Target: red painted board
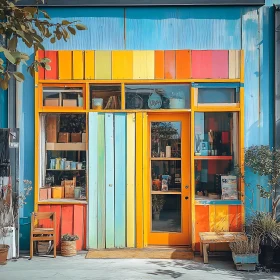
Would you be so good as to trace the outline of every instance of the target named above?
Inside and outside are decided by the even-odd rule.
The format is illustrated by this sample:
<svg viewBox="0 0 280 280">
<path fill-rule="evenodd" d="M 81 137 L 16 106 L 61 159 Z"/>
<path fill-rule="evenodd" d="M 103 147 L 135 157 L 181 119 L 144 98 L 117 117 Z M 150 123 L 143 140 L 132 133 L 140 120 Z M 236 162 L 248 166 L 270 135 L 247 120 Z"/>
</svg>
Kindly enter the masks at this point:
<svg viewBox="0 0 280 280">
<path fill-rule="evenodd" d="M 232 232 L 238 232 L 242 230 L 241 215 L 241 206 L 239 205 L 230 205 L 229 208 L 229 231 Z"/>
<path fill-rule="evenodd" d="M 199 51 L 192 51 L 191 54 L 191 74 L 192 78 L 204 79 L 208 78 L 212 78 L 212 51 L 201 50 Z"/>
<path fill-rule="evenodd" d="M 222 50 L 214 50 L 216 51 L 212 51 L 212 74 L 211 78 L 216 79 L 228 79 L 229 77 L 229 55 L 228 51 Z"/>
<path fill-rule="evenodd" d="M 165 79 L 175 79 L 175 74 L 176 76 L 175 70 L 176 72 L 175 65 L 175 51 L 171 51 L 169 50 L 164 52 L 164 69 Z"/>
<path fill-rule="evenodd" d="M 39 228 L 40 227 L 47 228 L 51 228 L 52 226 L 52 221 L 49 219 L 40 219 L 38 223 Z M 51 212 L 51 208 L 50 205 L 40 205 L 38 209 L 39 211 L 37 212 Z"/>
<path fill-rule="evenodd" d="M 83 245 L 83 249 L 86 249 L 87 247 L 87 207 L 85 204 L 83 210 L 84 211 L 83 218 L 84 218 L 84 222 L 83 224 L 84 228 L 82 229 L 84 229 L 83 234 L 84 232 Z"/>
<path fill-rule="evenodd" d="M 40 80 L 44 80 L 45 78 L 45 69 L 41 67 L 39 67 L 38 72 L 39 81 Z M 38 53 L 38 59 L 39 61 L 45 57 L 45 52 L 43 50 L 39 50 Z"/>
<path fill-rule="evenodd" d="M 45 79 L 50 79 L 57 80 L 58 78 L 58 52 L 56 51 L 46 51 L 45 53 L 45 57 L 50 59 L 51 61 L 49 65 L 51 66 L 51 70 L 49 71 L 45 70 Z"/>
<path fill-rule="evenodd" d="M 191 78 L 191 51 L 187 50 L 177 50 L 176 53 L 176 79 L 186 79 Z"/>
<path fill-rule="evenodd" d="M 77 249 L 78 250 L 82 250 L 83 244 L 83 225 L 84 221 L 83 216 L 83 205 L 74 205 L 74 224 L 73 229 L 74 227 L 73 233 L 79 237 L 79 241 L 78 239 L 76 243 Z"/>
<path fill-rule="evenodd" d="M 56 241 L 56 245 L 59 249 L 60 245 L 61 237 L 61 205 L 51 205 L 51 212 L 55 212 L 56 214 L 56 237 L 57 235 Z"/>
<path fill-rule="evenodd" d="M 164 79 L 164 73 L 165 69 L 164 66 L 164 51 L 158 50 L 156 51 L 155 52 L 155 79 Z"/>
<path fill-rule="evenodd" d="M 198 251 L 200 250 L 200 240 L 199 233 L 202 232 L 209 232 L 209 206 L 196 205 L 195 208 L 195 250 Z"/>
<path fill-rule="evenodd" d="M 73 209 L 74 209 L 73 205 L 62 205 L 62 209 L 61 214 L 62 212 L 61 221 L 61 236 L 68 233 L 69 234 L 73 234 Z"/>
</svg>

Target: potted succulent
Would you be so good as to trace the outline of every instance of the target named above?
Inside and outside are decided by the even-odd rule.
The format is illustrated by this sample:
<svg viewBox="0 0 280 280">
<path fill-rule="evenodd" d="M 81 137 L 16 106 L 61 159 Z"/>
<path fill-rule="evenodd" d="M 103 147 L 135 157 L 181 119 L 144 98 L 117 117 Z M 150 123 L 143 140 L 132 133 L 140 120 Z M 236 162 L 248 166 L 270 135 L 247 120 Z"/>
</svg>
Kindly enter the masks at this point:
<svg viewBox="0 0 280 280">
<path fill-rule="evenodd" d="M 64 256 L 68 257 L 77 255 L 76 242 L 78 239 L 79 241 L 79 237 L 76 235 L 74 235 L 66 234 L 62 236 L 61 241 L 61 255 Z"/>
<path fill-rule="evenodd" d="M 230 243 L 230 248 L 232 252 L 232 254 L 233 260 L 236 266 L 237 270 L 244 270 L 248 271 L 255 270 L 258 263 L 259 248 L 259 244 L 260 240 L 257 236 L 248 236 L 247 240 L 240 239 L 239 241 L 238 236 L 235 242 Z"/>
<path fill-rule="evenodd" d="M 157 220 L 158 222 L 160 215 L 160 213 L 164 205 L 165 201 L 164 196 L 162 195 L 153 195 L 152 198 L 152 207 L 154 220 Z"/>
</svg>

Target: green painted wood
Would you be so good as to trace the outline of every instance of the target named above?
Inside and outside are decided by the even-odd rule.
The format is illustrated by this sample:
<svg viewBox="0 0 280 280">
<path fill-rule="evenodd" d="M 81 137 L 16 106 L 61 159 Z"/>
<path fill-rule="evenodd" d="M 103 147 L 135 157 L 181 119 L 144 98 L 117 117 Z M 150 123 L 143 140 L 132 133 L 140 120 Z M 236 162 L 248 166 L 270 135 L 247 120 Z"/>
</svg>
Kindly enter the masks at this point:
<svg viewBox="0 0 280 280">
<path fill-rule="evenodd" d="M 115 194 L 114 165 L 114 115 L 111 113 L 105 113 L 105 146 L 106 154 L 105 158 L 106 162 L 106 216 L 106 248 L 114 248 L 115 240 L 114 220 L 115 212 Z"/>
<path fill-rule="evenodd" d="M 88 197 L 88 247 L 92 249 L 97 249 L 97 235 L 98 237 L 97 230 L 97 150 L 98 152 L 97 133 L 98 131 L 96 130 L 98 123 L 98 113 L 89 113 L 89 123 L 88 127 L 89 143 L 89 153 L 88 151 L 89 159 L 88 168 L 89 172 L 88 176 L 89 180 Z"/>
<path fill-rule="evenodd" d="M 105 125 L 105 114 L 101 113 L 98 116 L 98 124 L 96 132 L 97 132 L 97 142 L 98 146 L 97 155 L 97 173 L 98 199 L 97 203 L 98 213 L 97 227 L 98 237 L 98 241 L 97 246 L 99 250 L 105 248 L 105 229 L 106 225 L 105 212 L 105 206 L 106 208 L 105 201 L 105 129 L 104 131 Z"/>
<path fill-rule="evenodd" d="M 126 113 L 116 113 L 115 116 L 115 247 L 120 248 L 126 247 Z"/>
</svg>

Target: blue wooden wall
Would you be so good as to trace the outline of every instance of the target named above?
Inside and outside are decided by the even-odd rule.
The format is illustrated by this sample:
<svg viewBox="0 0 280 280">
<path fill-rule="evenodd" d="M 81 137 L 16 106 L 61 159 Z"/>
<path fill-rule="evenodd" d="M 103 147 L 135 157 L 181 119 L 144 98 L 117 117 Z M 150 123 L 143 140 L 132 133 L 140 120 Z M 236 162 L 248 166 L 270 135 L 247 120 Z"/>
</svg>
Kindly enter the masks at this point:
<svg viewBox="0 0 280 280">
<path fill-rule="evenodd" d="M 243 49 L 245 53 L 245 127 L 246 131 L 245 138 L 245 143 L 247 147 L 253 144 L 272 144 L 273 132 L 272 122 L 273 116 L 273 35 L 273 11 L 271 7 L 184 7 L 180 8 L 176 7 L 154 7 L 152 8 L 49 8 L 47 10 L 55 21 L 65 18 L 69 20 L 79 20 L 89 27 L 87 31 L 80 32 L 67 43 L 62 41 L 55 44 L 46 43 L 45 48 L 51 50 L 59 50 L 63 49 L 74 50 L 110 50 L 125 49 L 140 50 L 169 49 Z M 27 77 L 25 83 L 19 87 L 19 94 L 21 134 L 21 164 L 26 163 L 21 174 L 21 178 L 33 180 L 34 149 L 34 84 L 31 78 Z M 269 205 L 259 198 L 256 189 L 254 203 L 247 203 L 247 209 L 269 210 Z M 33 204 L 30 200 L 24 211 L 24 215 L 28 215 L 33 209 Z M 252 198 L 252 193 L 246 192 L 247 197 Z M 253 176 L 249 177 L 255 180 L 260 180 Z M 271 1 L 267 1 L 267 5 L 271 5 Z"/>
</svg>

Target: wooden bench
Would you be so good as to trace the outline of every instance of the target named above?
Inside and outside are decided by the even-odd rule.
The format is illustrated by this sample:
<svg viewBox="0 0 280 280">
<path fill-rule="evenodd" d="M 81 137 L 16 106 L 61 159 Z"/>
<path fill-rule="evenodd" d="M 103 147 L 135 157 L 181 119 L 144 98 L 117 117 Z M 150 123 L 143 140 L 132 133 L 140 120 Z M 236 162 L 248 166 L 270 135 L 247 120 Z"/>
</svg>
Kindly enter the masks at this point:
<svg viewBox="0 0 280 280">
<path fill-rule="evenodd" d="M 241 232 L 201 232 L 199 233 L 200 239 L 200 254 L 204 259 L 204 263 L 207 264 L 208 262 L 208 254 L 209 246 L 210 244 L 223 243 L 228 243 L 233 242 L 237 240 L 247 240 L 247 237 L 245 233 Z"/>
</svg>

